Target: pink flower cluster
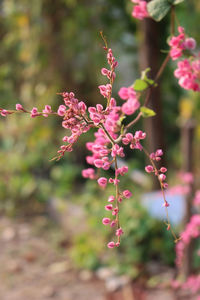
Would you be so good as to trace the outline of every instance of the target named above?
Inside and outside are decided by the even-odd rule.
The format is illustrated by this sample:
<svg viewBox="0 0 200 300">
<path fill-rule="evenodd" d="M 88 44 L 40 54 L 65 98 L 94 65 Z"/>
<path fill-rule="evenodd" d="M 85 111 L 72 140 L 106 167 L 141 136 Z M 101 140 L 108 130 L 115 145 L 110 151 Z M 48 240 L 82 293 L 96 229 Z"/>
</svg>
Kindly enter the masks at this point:
<svg viewBox="0 0 200 300">
<path fill-rule="evenodd" d="M 137 131 L 136 131 L 134 135 L 130 133 L 127 133 L 122 139 L 122 143 L 125 145 L 129 145 L 130 143 L 130 148 L 133 149 L 137 149 L 141 150 L 143 149 L 141 144 L 140 141 L 141 140 L 145 139 L 146 137 L 146 133 L 141 131 L 141 130 Z"/>
<path fill-rule="evenodd" d="M 130 0 L 134 3 L 135 3 L 132 13 L 132 16 L 137 19 L 142 20 L 147 17 L 149 17 L 149 15 L 147 9 L 147 2 L 143 0 Z"/>
<path fill-rule="evenodd" d="M 156 161 L 160 161 L 163 154 L 162 148 L 155 151 L 157 152 L 150 153 L 149 158 L 152 164 L 145 167 L 145 171 L 148 173 L 154 173 L 157 177 L 160 184 L 161 189 L 163 192 L 164 195 L 164 189 L 168 187 L 168 183 L 164 182 L 166 180 L 166 176 L 167 175 L 163 174 L 167 172 L 167 168 L 163 167 L 162 167 L 158 170 L 155 164 Z M 168 206 L 169 208 L 169 204 L 167 201 L 165 195 L 163 201 L 164 199 L 163 207 L 167 208 Z M 169 220 L 166 221 L 168 221 L 167 226 L 167 230 L 170 230 L 171 226 L 169 222 Z"/>
<path fill-rule="evenodd" d="M 124 199 L 129 199 L 133 194 L 127 189 L 123 190 L 120 186 L 120 178 L 128 173 L 128 166 L 117 167 L 119 158 L 125 157 L 124 147 L 128 146 L 132 149 L 144 150 L 141 141 L 146 138 L 146 133 L 140 130 L 136 131 L 135 133 L 127 132 L 128 126 L 124 131 L 124 126 L 122 122 L 126 115 L 132 115 L 141 106 L 138 100 L 139 96 L 132 87 L 122 87 L 119 92 L 121 99 L 125 101 L 122 106 L 118 106 L 115 99 L 112 96 L 112 91 L 113 83 L 116 77 L 115 70 L 118 64 L 111 49 L 108 49 L 106 44 L 105 49 L 107 53 L 107 58 L 108 68 L 102 68 L 101 72 L 109 81 L 107 84 L 99 86 L 99 90 L 102 96 L 107 100 L 104 106 L 100 104 L 88 108 L 84 102 L 77 100 L 73 92 L 64 92 L 59 94 L 63 97 L 63 103 L 58 108 L 56 112 L 52 111 L 51 106 L 46 104 L 42 111 L 38 111 L 38 107 L 33 107 L 31 111 L 25 110 L 21 104 L 16 104 L 16 110 L 10 110 L 0 109 L 0 113 L 3 117 L 16 112 L 27 113 L 33 118 L 40 116 L 47 117 L 50 115 L 56 115 L 61 118 L 63 128 L 68 131 L 68 135 L 63 136 L 63 143 L 58 151 L 55 159 L 59 160 L 66 152 L 72 152 L 74 144 L 82 134 L 87 132 L 90 128 L 95 128 L 94 140 L 86 143 L 86 147 L 92 153 L 85 158 L 90 167 L 82 171 L 82 177 L 97 181 L 98 185 L 104 190 L 108 184 L 112 185 L 115 191 L 115 195 L 110 195 L 107 203 L 105 207 L 106 212 L 112 214 L 103 218 L 102 223 L 111 227 L 115 227 L 115 233 L 116 241 L 111 241 L 107 244 L 108 248 L 113 248 L 120 245 L 120 239 L 123 233 L 123 230 L 119 222 L 119 216 L 120 206 Z M 164 173 L 168 170 L 163 167 L 159 171 L 154 168 L 154 165 L 145 167 L 147 172 L 154 172 L 158 177 L 162 188 L 167 185 L 164 181 L 166 177 Z M 150 158 L 151 162 L 160 160 L 162 155 L 162 150 L 158 149 L 155 153 L 150 154 Z M 110 169 L 112 165 L 114 169 L 113 176 L 112 175 L 107 178 L 101 175 L 101 170 L 104 172 Z M 137 1 L 137 3 L 140 7 L 144 1 Z M 164 206 L 168 206 L 166 200 Z M 97 168 L 98 172 L 94 169 Z"/>
<path fill-rule="evenodd" d="M 181 239 L 176 245 L 176 265 L 179 266 L 181 265 L 184 258 L 184 250 L 186 245 L 188 245 L 193 238 L 196 238 L 200 236 L 200 215 L 198 214 L 196 214 L 191 217 L 190 221 L 187 225 L 185 229 L 181 234 Z"/>
<path fill-rule="evenodd" d="M 122 112 L 127 115 L 132 115 L 140 106 L 140 102 L 138 100 L 137 95 L 133 88 L 131 87 L 125 88 L 127 87 L 122 87 L 119 91 L 119 95 L 122 100 L 126 100 L 126 101 L 122 106 Z"/>
<path fill-rule="evenodd" d="M 195 196 L 193 203 L 195 207 L 196 205 L 198 207 L 199 206 L 200 208 L 200 190 L 197 190 Z"/>
<path fill-rule="evenodd" d="M 58 158 L 56 159 L 59 159 L 63 156 L 65 152 L 71 152 L 73 149 L 73 145 L 78 139 L 80 135 L 87 132 L 90 128 L 89 121 L 88 123 L 87 116 L 87 107 L 85 103 L 76 99 L 74 93 L 70 92 L 71 93 L 65 92 L 61 94 L 63 98 L 64 104 L 65 105 L 60 105 L 57 111 L 57 113 L 61 118 L 62 116 L 62 128 L 70 130 L 71 134 L 68 136 L 64 136 L 63 138 L 63 142 L 67 142 L 68 144 L 67 145 L 63 144 L 58 152 Z"/>
<path fill-rule="evenodd" d="M 171 284 L 174 289 L 176 289 L 180 288 L 186 290 L 188 290 L 192 292 L 192 294 L 195 294 L 200 291 L 200 275 L 190 275 L 184 283 L 183 281 L 183 283 L 177 280 L 173 280 Z M 198 300 L 200 300 L 200 297 L 199 297 L 195 299 Z"/>
<path fill-rule="evenodd" d="M 193 51 L 196 47 L 196 42 L 193 38 L 189 37 L 190 38 L 186 37 L 186 36 L 184 28 L 179 26 L 178 28 L 179 34 L 178 36 L 173 36 L 169 42 L 170 47 L 171 47 L 170 51 L 170 55 L 172 59 L 172 60 L 176 60 L 184 55 L 189 51 L 190 55 L 190 58 L 185 58 L 181 60 L 177 63 L 178 68 L 174 71 L 174 76 L 179 79 L 179 85 L 183 88 L 187 90 L 200 91 L 200 84 L 199 80 L 200 72 L 200 53 L 197 55 L 194 54 Z"/>
<path fill-rule="evenodd" d="M 185 250 L 186 246 L 190 244 L 192 239 L 197 239 L 200 235 L 200 214 L 196 214 L 191 217 L 190 221 L 186 226 L 185 230 L 181 233 L 181 238 L 176 245 L 176 264 L 179 268 L 181 266 L 184 260 Z M 177 288 L 181 288 L 186 290 L 190 290 L 193 294 L 195 294 L 200 291 L 200 273 L 199 275 L 195 274 L 196 275 L 190 275 L 185 282 L 181 282 L 175 279 L 172 283 L 172 287 Z M 200 203 L 200 192 L 199 189 L 196 193 L 194 200 L 194 205 L 199 205 Z M 200 255 L 200 251 L 198 249 L 197 254 Z"/>
<path fill-rule="evenodd" d="M 160 161 L 163 154 L 163 153 L 162 149 L 159 149 L 149 155 L 150 162 L 151 160 L 151 165 L 147 165 L 145 168 L 145 171 L 148 173 L 154 173 L 157 177 L 161 187 L 161 189 L 167 188 L 168 186 L 168 184 L 164 181 L 166 180 L 166 176 L 167 175 L 163 174 L 167 172 L 167 168 L 163 167 L 162 167 L 158 170 L 156 167 L 155 163 L 156 161 Z M 165 198 L 164 196 L 164 200 L 163 207 L 169 207 L 169 204 Z M 168 223 L 168 230 L 170 229 L 170 225 Z"/>
<path fill-rule="evenodd" d="M 180 179 L 181 183 L 174 186 L 169 189 L 168 189 L 167 193 L 171 195 L 179 194 L 180 195 L 188 195 L 191 191 L 191 184 L 193 183 L 194 179 L 194 175 L 190 172 L 179 172 L 177 177 Z"/>
</svg>

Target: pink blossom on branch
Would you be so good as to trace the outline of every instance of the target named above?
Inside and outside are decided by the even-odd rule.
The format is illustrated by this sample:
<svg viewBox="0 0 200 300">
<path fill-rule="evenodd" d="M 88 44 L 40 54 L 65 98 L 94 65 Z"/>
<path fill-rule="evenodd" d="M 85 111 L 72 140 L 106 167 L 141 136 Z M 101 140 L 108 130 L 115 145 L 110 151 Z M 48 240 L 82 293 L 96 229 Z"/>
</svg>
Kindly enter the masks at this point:
<svg viewBox="0 0 200 300">
<path fill-rule="evenodd" d="M 136 4 L 133 9 L 132 14 L 133 17 L 137 19 L 142 20 L 147 17 L 149 17 L 149 15 L 147 9 L 147 2 L 142 0 L 132 0 L 132 2 Z"/>
</svg>

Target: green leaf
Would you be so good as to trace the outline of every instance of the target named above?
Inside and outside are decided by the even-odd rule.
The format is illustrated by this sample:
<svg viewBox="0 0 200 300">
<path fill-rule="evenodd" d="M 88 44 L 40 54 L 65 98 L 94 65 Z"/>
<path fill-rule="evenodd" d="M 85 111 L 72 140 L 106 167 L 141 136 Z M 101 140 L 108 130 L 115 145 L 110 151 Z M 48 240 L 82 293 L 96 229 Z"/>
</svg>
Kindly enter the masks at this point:
<svg viewBox="0 0 200 300">
<path fill-rule="evenodd" d="M 140 108 L 141 113 L 142 111 L 142 116 L 145 118 L 151 117 L 156 115 L 156 114 L 153 110 L 143 106 Z"/>
<path fill-rule="evenodd" d="M 148 85 L 153 85 L 154 84 L 154 80 L 151 79 L 147 77 L 147 73 L 152 69 L 148 68 L 146 69 L 143 71 L 142 71 L 141 75 L 141 79 L 145 81 Z"/>
<path fill-rule="evenodd" d="M 145 90 L 147 87 L 148 89 L 148 83 L 141 79 L 138 79 L 134 82 L 133 87 L 135 91 L 140 91 L 138 92 Z"/>
<path fill-rule="evenodd" d="M 171 5 L 168 0 L 153 0 L 147 4 L 147 9 L 151 17 L 156 21 L 161 21 L 165 16 L 167 14 L 171 7 Z M 177 0 L 179 1 L 181 0 Z"/>
</svg>

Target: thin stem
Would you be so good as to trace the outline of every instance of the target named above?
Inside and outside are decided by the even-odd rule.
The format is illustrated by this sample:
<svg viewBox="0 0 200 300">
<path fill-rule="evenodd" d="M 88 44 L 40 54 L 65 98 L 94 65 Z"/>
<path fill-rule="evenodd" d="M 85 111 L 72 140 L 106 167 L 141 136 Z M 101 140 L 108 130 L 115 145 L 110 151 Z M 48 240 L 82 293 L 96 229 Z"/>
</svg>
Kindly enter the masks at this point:
<svg viewBox="0 0 200 300">
<path fill-rule="evenodd" d="M 157 83 L 157 82 L 161 76 L 166 67 L 167 64 L 170 58 L 170 54 L 168 54 L 162 64 L 157 73 L 155 77 L 154 82 Z M 132 127 L 133 125 L 139 121 L 142 116 L 142 114 L 143 113 L 139 112 L 136 118 L 128 124 L 125 127 L 123 134 L 125 134 L 124 132 L 126 132 L 128 128 Z M 143 107 L 147 107 L 151 94 L 153 87 L 154 86 L 149 86 L 144 103 Z M 121 138 L 120 136 L 117 140 L 117 141 L 119 140 L 120 142 Z"/>
<path fill-rule="evenodd" d="M 114 146 L 115 142 L 115 141 L 111 136 L 105 127 L 103 123 L 101 123 L 100 126 L 104 131 L 109 139 Z"/>
<path fill-rule="evenodd" d="M 119 189 L 117 179 L 118 181 L 118 176 L 116 171 L 118 168 L 117 158 L 115 156 L 114 160 L 115 168 L 115 173 L 116 187 L 115 191 L 116 195 L 116 202 L 117 214 L 116 219 L 117 223 L 117 227 L 118 229 L 120 228 L 119 217 L 119 204 L 118 200 L 119 196 Z M 118 236 L 118 241 L 120 244 L 120 236 Z"/>
<path fill-rule="evenodd" d="M 170 30 L 171 28 L 171 35 L 174 35 L 175 31 L 175 8 L 172 4 L 171 13 L 171 23 L 170 28 L 171 26 Z"/>
<path fill-rule="evenodd" d="M 163 184 L 161 180 L 158 175 L 159 173 L 159 172 L 154 162 L 150 157 L 150 155 L 147 150 L 143 147 L 143 150 L 146 155 L 149 159 L 154 168 L 155 175 L 156 174 L 157 174 L 156 176 L 160 184 L 160 186 L 163 198 L 165 204 L 167 204 L 167 202 L 164 189 L 163 186 Z M 174 231 L 171 227 L 171 223 L 170 223 L 168 210 L 167 206 L 165 206 L 166 215 L 167 223 L 168 227 L 169 225 L 169 229 L 171 233 L 174 238 L 174 241 L 175 243 L 181 239 L 177 237 Z"/>
</svg>

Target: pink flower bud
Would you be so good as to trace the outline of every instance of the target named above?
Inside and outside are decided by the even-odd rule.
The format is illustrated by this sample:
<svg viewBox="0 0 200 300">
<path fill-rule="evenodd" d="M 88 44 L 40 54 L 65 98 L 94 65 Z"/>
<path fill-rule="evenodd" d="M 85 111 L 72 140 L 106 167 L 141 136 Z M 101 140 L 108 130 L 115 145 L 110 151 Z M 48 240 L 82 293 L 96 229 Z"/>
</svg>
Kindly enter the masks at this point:
<svg viewBox="0 0 200 300">
<path fill-rule="evenodd" d="M 191 38 L 187 38 L 184 43 L 184 47 L 185 45 L 186 49 L 193 50 L 196 48 L 196 43 L 195 39 Z"/>
<path fill-rule="evenodd" d="M 166 188 L 168 188 L 168 184 L 167 183 L 163 183 L 163 187 Z"/>
<path fill-rule="evenodd" d="M 97 159 L 95 160 L 94 161 L 94 165 L 98 168 L 102 168 L 103 164 L 104 164 L 102 160 L 98 159 Z"/>
<path fill-rule="evenodd" d="M 49 105 L 45 105 L 45 109 L 43 111 L 43 115 L 44 117 L 48 117 L 48 114 L 51 113 L 51 106 Z"/>
<path fill-rule="evenodd" d="M 96 107 L 98 112 L 102 112 L 103 108 L 103 106 L 101 104 L 97 104 Z"/>
<path fill-rule="evenodd" d="M 104 188 L 107 186 L 107 179 L 104 177 L 100 177 L 97 181 L 100 186 Z"/>
<path fill-rule="evenodd" d="M 163 207 L 169 207 L 170 206 L 168 202 L 166 200 L 165 203 L 164 202 Z"/>
<path fill-rule="evenodd" d="M 82 175 L 84 178 L 95 179 L 95 170 L 91 168 L 87 168 L 89 169 L 82 170 Z"/>
<path fill-rule="evenodd" d="M 145 171 L 148 173 L 150 173 L 154 171 L 154 169 L 152 165 L 148 165 L 145 167 Z"/>
<path fill-rule="evenodd" d="M 118 199 L 119 204 L 120 203 L 121 203 L 123 199 L 120 197 Z"/>
<path fill-rule="evenodd" d="M 162 149 L 158 149 L 155 154 L 157 156 L 162 156 L 163 154 L 163 153 Z"/>
<path fill-rule="evenodd" d="M 103 218 L 102 221 L 103 225 L 107 225 L 110 224 L 110 218 Z"/>
<path fill-rule="evenodd" d="M 16 109 L 17 111 L 24 110 L 22 105 L 20 104 L 16 104 Z"/>
<path fill-rule="evenodd" d="M 109 195 L 108 202 L 112 203 L 110 202 L 114 202 L 115 198 L 112 194 L 110 197 Z"/>
<path fill-rule="evenodd" d="M 39 115 L 38 112 L 37 108 L 36 107 L 33 107 L 32 111 L 31 109 L 31 117 L 33 118 Z"/>
<path fill-rule="evenodd" d="M 94 107 L 89 107 L 88 110 L 90 114 L 96 113 L 96 108 Z"/>
<path fill-rule="evenodd" d="M 132 195 L 132 193 L 128 190 L 124 190 L 123 192 L 123 196 L 126 198 L 130 198 Z"/>
<path fill-rule="evenodd" d="M 164 173 L 167 172 L 167 168 L 163 167 L 161 167 L 160 170 L 160 172 Z"/>
<path fill-rule="evenodd" d="M 64 116 L 66 111 L 66 106 L 64 105 L 60 105 L 57 111 L 57 114 L 60 116 Z"/>
<path fill-rule="evenodd" d="M 1 112 L 1 115 L 5 117 L 9 114 L 7 110 L 3 109 Z"/>
<path fill-rule="evenodd" d="M 64 136 L 62 140 L 64 141 L 62 142 L 67 142 L 68 140 L 68 136 Z"/>
<path fill-rule="evenodd" d="M 115 247 L 115 243 L 112 241 L 108 243 L 107 246 L 109 248 L 114 248 Z"/>
<path fill-rule="evenodd" d="M 131 133 L 127 133 L 123 139 L 122 137 L 122 141 L 124 145 L 127 145 L 132 142 L 133 138 L 133 135 Z"/>
<path fill-rule="evenodd" d="M 112 221 L 110 225 L 110 227 L 114 227 L 116 225 L 116 221 Z"/>
<path fill-rule="evenodd" d="M 129 97 L 128 88 L 124 87 L 120 88 L 120 89 L 118 93 L 119 97 L 123 100 L 127 100 Z"/>
<path fill-rule="evenodd" d="M 119 210 L 117 207 L 113 209 L 115 210 L 112 211 L 112 215 L 115 216 L 118 214 Z"/>
<path fill-rule="evenodd" d="M 124 233 L 121 227 L 120 228 L 116 230 L 116 236 L 120 236 Z"/>
<path fill-rule="evenodd" d="M 111 211 L 113 208 L 112 204 L 108 204 L 110 205 L 106 205 L 105 208 L 107 211 Z"/>
<path fill-rule="evenodd" d="M 87 108 L 86 104 L 82 101 L 78 103 L 78 107 L 82 114 L 85 113 L 85 112 Z"/>
<path fill-rule="evenodd" d="M 101 71 L 102 75 L 106 76 L 107 75 L 109 71 L 105 68 L 102 68 Z"/>
<path fill-rule="evenodd" d="M 159 177 L 160 180 L 163 181 L 167 178 L 166 177 L 164 174 L 160 174 Z"/>
</svg>

